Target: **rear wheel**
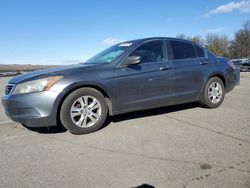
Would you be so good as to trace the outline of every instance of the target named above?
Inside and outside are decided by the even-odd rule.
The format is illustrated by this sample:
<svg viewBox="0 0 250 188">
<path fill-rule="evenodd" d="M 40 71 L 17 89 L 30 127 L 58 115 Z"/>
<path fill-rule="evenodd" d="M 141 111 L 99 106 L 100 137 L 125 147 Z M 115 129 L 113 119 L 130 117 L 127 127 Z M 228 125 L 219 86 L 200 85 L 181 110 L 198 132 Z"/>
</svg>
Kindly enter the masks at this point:
<svg viewBox="0 0 250 188">
<path fill-rule="evenodd" d="M 98 91 L 92 88 L 82 88 L 72 92 L 64 101 L 61 107 L 60 114 L 60 119 L 63 126 L 71 132 L 75 134 L 85 134 L 93 132 L 99 129 L 104 123 L 107 117 L 107 111 L 108 111 L 104 96 Z"/>
<path fill-rule="evenodd" d="M 220 78 L 216 77 L 212 77 L 207 83 L 202 94 L 200 104 L 201 102 L 202 106 L 209 108 L 216 108 L 220 106 L 224 99 L 225 93 L 225 91 L 224 84 Z"/>
</svg>

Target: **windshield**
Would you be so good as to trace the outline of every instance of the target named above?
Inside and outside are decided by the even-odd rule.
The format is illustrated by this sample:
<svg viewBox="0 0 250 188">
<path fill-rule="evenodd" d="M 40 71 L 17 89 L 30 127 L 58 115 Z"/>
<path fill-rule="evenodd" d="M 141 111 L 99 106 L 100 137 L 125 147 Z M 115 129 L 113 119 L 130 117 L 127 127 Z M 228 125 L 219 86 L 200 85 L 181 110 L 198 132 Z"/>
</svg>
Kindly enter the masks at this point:
<svg viewBox="0 0 250 188">
<path fill-rule="evenodd" d="M 132 45 L 132 43 L 123 43 L 116 45 L 109 48 L 98 54 L 86 62 L 84 63 L 87 64 L 94 64 L 107 63 L 111 63 L 115 60 L 122 54 L 125 52 L 128 47 Z"/>
</svg>

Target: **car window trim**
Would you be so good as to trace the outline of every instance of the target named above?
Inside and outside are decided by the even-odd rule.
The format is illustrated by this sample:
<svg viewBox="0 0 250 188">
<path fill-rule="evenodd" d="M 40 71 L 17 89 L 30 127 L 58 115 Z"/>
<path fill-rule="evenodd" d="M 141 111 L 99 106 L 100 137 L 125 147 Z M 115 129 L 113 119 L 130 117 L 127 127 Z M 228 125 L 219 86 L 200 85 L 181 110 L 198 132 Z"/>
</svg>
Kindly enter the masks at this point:
<svg viewBox="0 0 250 188">
<path fill-rule="evenodd" d="M 166 63 L 169 61 L 168 56 L 168 52 L 167 45 L 166 41 L 167 42 L 164 38 L 162 41 L 164 46 L 163 51 L 163 53 L 165 61 L 162 61 Z"/>
<path fill-rule="evenodd" d="M 198 58 L 187 58 L 183 59 L 175 59 L 170 61 L 179 61 L 192 60 L 196 60 Z"/>
</svg>

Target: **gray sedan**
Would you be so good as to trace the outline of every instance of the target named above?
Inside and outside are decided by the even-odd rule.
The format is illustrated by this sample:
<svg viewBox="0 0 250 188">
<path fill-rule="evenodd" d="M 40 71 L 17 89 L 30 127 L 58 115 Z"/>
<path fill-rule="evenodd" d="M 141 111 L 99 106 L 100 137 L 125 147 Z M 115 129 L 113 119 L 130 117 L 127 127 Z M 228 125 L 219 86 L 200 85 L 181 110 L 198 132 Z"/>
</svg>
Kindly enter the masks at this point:
<svg viewBox="0 0 250 188">
<path fill-rule="evenodd" d="M 203 47 L 188 41 L 174 38 L 148 38 L 126 42 L 115 45 L 102 52 L 86 62 L 81 64 L 61 67 L 27 73 L 13 78 L 6 87 L 2 102 L 7 115 L 12 119 L 29 127 L 55 126 L 61 124 L 71 132 L 75 134 L 84 134 L 99 130 L 109 116 L 135 111 L 190 102 L 199 101 L 204 107 L 211 108 L 216 108 L 222 103 L 226 92 L 228 92 L 234 88 L 236 81 L 235 65 L 232 62 L 224 58 L 216 56 Z"/>
</svg>

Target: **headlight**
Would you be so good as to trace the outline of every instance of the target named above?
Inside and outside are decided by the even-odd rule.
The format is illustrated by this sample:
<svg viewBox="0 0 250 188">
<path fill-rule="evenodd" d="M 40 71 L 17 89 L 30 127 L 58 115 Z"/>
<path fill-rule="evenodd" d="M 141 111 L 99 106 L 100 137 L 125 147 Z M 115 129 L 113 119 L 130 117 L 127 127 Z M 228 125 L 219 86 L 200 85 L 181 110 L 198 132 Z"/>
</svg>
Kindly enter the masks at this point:
<svg viewBox="0 0 250 188">
<path fill-rule="evenodd" d="M 50 89 L 56 82 L 63 78 L 63 76 L 56 76 L 54 77 L 50 77 L 36 80 L 32 81 L 25 82 L 17 85 L 14 90 L 13 92 L 14 96 L 16 94 L 22 94 L 36 92 L 46 91 Z"/>
</svg>

